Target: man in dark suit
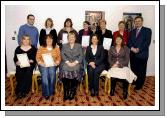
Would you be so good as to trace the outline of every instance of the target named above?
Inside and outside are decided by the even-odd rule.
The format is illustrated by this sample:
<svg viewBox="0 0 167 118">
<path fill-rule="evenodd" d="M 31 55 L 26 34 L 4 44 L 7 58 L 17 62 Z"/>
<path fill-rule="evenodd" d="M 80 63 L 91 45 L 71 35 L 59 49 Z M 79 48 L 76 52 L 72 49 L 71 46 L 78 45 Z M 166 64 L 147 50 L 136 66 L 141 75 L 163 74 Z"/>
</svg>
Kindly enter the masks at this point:
<svg viewBox="0 0 167 118">
<path fill-rule="evenodd" d="M 147 67 L 147 63 L 149 55 L 149 46 L 151 42 L 151 38 L 152 32 L 150 28 L 143 27 L 143 18 L 140 16 L 136 16 L 134 20 L 135 28 L 130 33 L 128 44 L 128 46 L 130 49 L 130 63 L 132 71 L 137 75 L 137 79 L 135 83 L 135 90 L 139 90 L 142 89 L 143 86 L 145 81 Z"/>
</svg>

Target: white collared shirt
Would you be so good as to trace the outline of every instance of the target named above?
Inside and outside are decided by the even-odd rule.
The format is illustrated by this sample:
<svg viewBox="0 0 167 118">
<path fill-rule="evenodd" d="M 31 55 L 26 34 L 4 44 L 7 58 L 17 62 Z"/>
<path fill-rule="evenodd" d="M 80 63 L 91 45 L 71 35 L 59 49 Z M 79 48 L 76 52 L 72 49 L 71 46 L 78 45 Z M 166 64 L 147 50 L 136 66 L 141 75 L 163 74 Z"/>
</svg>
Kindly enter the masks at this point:
<svg viewBox="0 0 167 118">
<path fill-rule="evenodd" d="M 96 47 L 93 47 L 93 45 L 91 45 L 93 55 L 95 55 L 97 50 L 97 44 Z"/>
<path fill-rule="evenodd" d="M 142 26 L 139 28 L 135 28 L 139 30 L 137 31 L 140 32 L 140 31 L 142 27 Z"/>
<path fill-rule="evenodd" d="M 46 33 L 47 35 L 50 34 L 51 28 L 46 28 Z"/>
</svg>

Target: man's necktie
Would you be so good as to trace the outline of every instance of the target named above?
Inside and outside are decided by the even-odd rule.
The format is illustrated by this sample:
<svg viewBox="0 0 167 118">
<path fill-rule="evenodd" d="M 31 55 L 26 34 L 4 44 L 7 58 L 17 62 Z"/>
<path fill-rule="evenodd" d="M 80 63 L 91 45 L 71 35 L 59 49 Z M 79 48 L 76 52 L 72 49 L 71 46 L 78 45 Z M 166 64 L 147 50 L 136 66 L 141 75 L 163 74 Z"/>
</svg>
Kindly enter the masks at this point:
<svg viewBox="0 0 167 118">
<path fill-rule="evenodd" d="M 140 31 L 139 30 L 137 27 L 136 32 L 136 38 L 138 36 Z"/>
</svg>

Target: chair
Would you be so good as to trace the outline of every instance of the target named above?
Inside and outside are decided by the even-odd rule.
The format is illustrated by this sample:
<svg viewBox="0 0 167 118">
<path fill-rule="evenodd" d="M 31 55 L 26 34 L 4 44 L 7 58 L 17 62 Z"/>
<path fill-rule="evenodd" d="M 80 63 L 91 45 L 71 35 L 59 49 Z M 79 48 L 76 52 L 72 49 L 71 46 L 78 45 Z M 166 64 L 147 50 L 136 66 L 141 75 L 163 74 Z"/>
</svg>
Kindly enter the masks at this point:
<svg viewBox="0 0 167 118">
<path fill-rule="evenodd" d="M 107 91 L 108 95 L 110 95 L 111 85 L 111 78 L 110 80 L 107 76 L 108 71 L 104 70 L 101 74 L 100 77 L 104 76 L 105 81 L 104 88 L 104 92 L 106 93 Z M 129 83 L 128 88 L 128 95 L 132 94 L 130 92 L 131 87 L 131 83 Z M 108 87 L 108 91 L 107 89 Z"/>
<path fill-rule="evenodd" d="M 86 70 L 84 79 L 85 81 L 85 85 L 86 91 L 85 89 L 87 95 L 88 93 L 88 75 Z M 81 82 L 79 86 L 80 88 L 80 92 L 82 92 L 83 87 L 82 82 Z"/>
<path fill-rule="evenodd" d="M 32 82 L 32 92 L 33 94 L 36 88 L 36 94 L 38 94 L 38 81 L 37 80 L 39 75 L 40 77 L 40 72 L 37 70 L 35 71 L 33 71 Z M 35 83 L 35 87 L 34 85 Z"/>
<path fill-rule="evenodd" d="M 7 73 L 7 78 L 8 76 L 10 80 L 11 92 L 12 97 L 14 94 L 14 90 L 13 79 L 15 76 L 16 71 L 11 71 Z"/>
<path fill-rule="evenodd" d="M 100 75 L 101 78 L 103 76 L 105 80 L 104 89 L 105 94 L 107 92 L 109 96 L 111 87 L 110 83 L 110 79 L 107 77 L 107 73 L 108 73 L 105 69 Z M 107 90 L 108 87 L 108 92 Z"/>
<path fill-rule="evenodd" d="M 38 88 L 37 77 L 40 75 L 39 71 L 35 71 L 33 72 L 32 81 L 32 92 L 34 93 L 36 87 L 36 93 L 38 92 Z M 12 97 L 14 94 L 14 84 L 13 80 L 15 77 L 15 75 L 16 71 L 11 71 L 7 73 L 7 78 L 8 76 L 10 80 L 11 92 Z M 35 86 L 34 87 L 34 85 L 35 85 Z"/>
</svg>

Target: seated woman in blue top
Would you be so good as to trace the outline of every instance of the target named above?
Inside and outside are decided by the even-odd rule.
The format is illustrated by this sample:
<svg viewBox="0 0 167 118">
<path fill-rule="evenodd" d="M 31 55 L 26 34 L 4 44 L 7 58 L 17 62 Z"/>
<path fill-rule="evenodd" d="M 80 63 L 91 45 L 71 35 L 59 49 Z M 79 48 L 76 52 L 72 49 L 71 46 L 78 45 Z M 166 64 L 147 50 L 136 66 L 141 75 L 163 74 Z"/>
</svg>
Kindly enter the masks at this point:
<svg viewBox="0 0 167 118">
<path fill-rule="evenodd" d="M 104 49 L 102 45 L 98 45 L 98 41 L 99 41 L 98 37 L 95 33 L 93 36 L 92 34 L 91 42 L 92 44 L 91 45 L 87 47 L 86 54 L 86 60 L 88 65 L 87 66 L 88 75 L 89 85 L 89 89 L 91 92 L 91 96 L 98 96 L 99 92 L 98 93 L 99 89 L 99 77 L 101 73 L 105 68 L 104 61 Z"/>
</svg>

